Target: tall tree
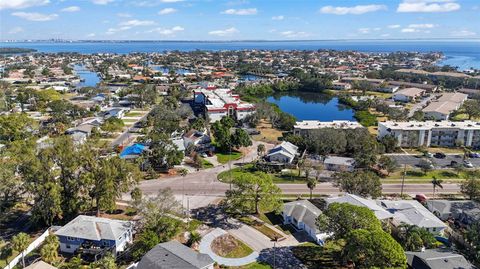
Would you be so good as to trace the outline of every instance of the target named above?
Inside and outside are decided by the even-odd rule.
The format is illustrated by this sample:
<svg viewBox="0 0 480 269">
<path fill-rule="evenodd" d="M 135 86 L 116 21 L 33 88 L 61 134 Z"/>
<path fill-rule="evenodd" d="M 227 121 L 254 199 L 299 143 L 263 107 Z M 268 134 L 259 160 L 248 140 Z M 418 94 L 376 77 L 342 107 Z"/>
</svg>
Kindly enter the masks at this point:
<svg viewBox="0 0 480 269">
<path fill-rule="evenodd" d="M 436 248 L 437 242 L 434 236 L 424 228 L 413 225 L 403 224 L 398 227 L 396 235 L 398 241 L 406 251 L 420 251 L 424 247 L 428 249 L 431 248 Z"/>
<path fill-rule="evenodd" d="M 235 129 L 235 131 L 232 135 L 231 141 L 232 141 L 233 146 L 237 148 L 242 147 L 247 147 L 252 145 L 252 142 L 250 137 L 246 131 L 242 129 Z"/>
<path fill-rule="evenodd" d="M 24 269 L 25 267 L 25 259 L 23 251 L 27 248 L 30 243 L 30 237 L 25 233 L 22 232 L 18 234 L 14 236 L 13 235 L 11 242 L 13 250 L 17 251 L 17 252 L 21 253 L 22 259 L 22 265 Z"/>
<path fill-rule="evenodd" d="M 266 211 L 279 210 L 282 204 L 280 197 L 281 190 L 274 184 L 270 175 L 263 173 L 257 173 L 253 174 L 242 174 L 241 176 L 234 178 L 232 182 L 233 186 L 232 190 L 228 190 L 226 193 L 228 207 L 232 210 L 237 210 L 246 213 L 253 213 L 257 214 L 261 211 Z"/>
<path fill-rule="evenodd" d="M 331 203 L 328 207 L 317 219 L 317 225 L 320 230 L 328 233 L 332 233 L 335 239 L 346 239 L 345 237 L 348 233 L 357 229 L 374 230 L 376 229 L 381 230 L 382 226 L 380 222 L 369 208 L 352 205 L 347 203 Z"/>
<path fill-rule="evenodd" d="M 47 236 L 41 249 L 40 252 L 43 261 L 44 261 L 51 264 L 58 260 L 58 249 L 60 245 L 59 238 L 55 235 L 51 235 Z"/>
<path fill-rule="evenodd" d="M 460 186 L 461 188 L 461 192 L 469 198 L 467 199 L 474 200 L 480 200 L 480 180 L 474 177 L 470 177 L 463 181 Z"/>
<path fill-rule="evenodd" d="M 307 178 L 307 187 L 309 188 L 310 192 L 310 199 L 313 199 L 313 190 L 315 189 L 317 182 L 317 180 L 312 178 Z"/>
<path fill-rule="evenodd" d="M 386 170 L 388 175 L 393 172 L 394 172 L 397 167 L 397 164 L 395 160 L 386 155 L 382 155 L 379 159 L 378 161 L 378 165 L 380 169 Z"/>
<path fill-rule="evenodd" d="M 376 198 L 382 195 L 382 188 L 381 184 L 380 179 L 374 172 L 365 170 L 367 171 L 342 172 L 336 173 L 335 177 L 337 180 L 334 184 L 339 187 L 341 191 L 347 192 L 353 194 L 359 195 L 365 197 L 369 197 Z"/>
<path fill-rule="evenodd" d="M 355 267 L 362 268 L 406 268 L 406 257 L 404 251 L 399 243 L 394 240 L 389 234 L 380 229 L 369 230 L 363 229 L 357 229 L 349 232 L 346 236 L 346 243 L 342 255 L 345 261 L 354 261 Z"/>
<path fill-rule="evenodd" d="M 259 144 L 257 147 L 257 155 L 259 158 L 265 155 L 266 149 L 264 144 Z"/>
</svg>

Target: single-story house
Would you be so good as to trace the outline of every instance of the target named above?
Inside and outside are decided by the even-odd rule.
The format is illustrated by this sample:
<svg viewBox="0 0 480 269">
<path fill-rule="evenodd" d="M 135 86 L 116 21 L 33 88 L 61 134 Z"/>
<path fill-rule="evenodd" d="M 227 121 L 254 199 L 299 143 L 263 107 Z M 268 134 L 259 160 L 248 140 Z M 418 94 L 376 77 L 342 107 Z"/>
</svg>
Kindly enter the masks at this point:
<svg viewBox="0 0 480 269">
<path fill-rule="evenodd" d="M 125 116 L 126 112 L 127 111 L 123 108 L 112 108 L 106 111 L 105 110 L 104 118 L 106 119 L 114 117 L 115 118 L 121 119 Z"/>
<path fill-rule="evenodd" d="M 355 167 L 355 161 L 353 158 L 345 157 L 331 156 L 327 156 L 324 161 L 324 165 L 326 170 L 333 171 L 353 171 Z"/>
<path fill-rule="evenodd" d="M 292 224 L 296 229 L 304 231 L 311 237 L 313 241 L 314 241 L 320 245 L 324 245 L 324 241 L 328 236 L 328 235 L 319 231 L 316 224 L 316 220 L 322 211 L 313 204 L 307 200 L 298 200 L 284 204 L 282 214 L 284 224 Z"/>
<path fill-rule="evenodd" d="M 80 215 L 56 231 L 55 234 L 59 239 L 60 243 L 60 251 L 66 253 L 74 253 L 81 248 L 88 253 L 99 253 L 107 249 L 111 250 L 114 255 L 125 250 L 128 243 L 132 243 L 133 235 L 133 222 L 116 220 L 91 216 Z"/>
<path fill-rule="evenodd" d="M 139 157 L 147 148 L 145 145 L 139 144 L 134 144 L 130 146 L 123 149 L 119 156 L 123 159 L 134 159 Z"/>
<path fill-rule="evenodd" d="M 184 146 L 187 147 L 190 145 L 194 145 L 195 146 L 200 145 L 204 145 L 210 143 L 211 141 L 210 137 L 206 134 L 197 130 L 190 130 L 190 131 L 184 134 L 183 137 L 184 142 Z"/>
<path fill-rule="evenodd" d="M 475 269 L 476 267 L 466 260 L 464 256 L 446 249 L 425 249 L 427 250 L 416 252 L 411 252 L 409 251 L 405 252 L 407 259 L 407 263 L 409 268 L 414 269 Z"/>
<path fill-rule="evenodd" d="M 352 87 L 350 83 L 341 82 L 337 81 L 334 81 L 332 85 L 332 89 L 337 90 L 350 90 Z"/>
<path fill-rule="evenodd" d="M 284 141 L 270 150 L 269 150 L 266 157 L 270 162 L 288 163 L 292 163 L 293 159 L 294 160 L 298 153 L 298 147 L 293 144 L 289 142 Z"/>
<path fill-rule="evenodd" d="M 445 221 L 451 218 L 452 219 L 459 221 L 467 225 L 469 225 L 474 222 L 480 222 L 480 203 L 470 200 L 453 201 L 449 200 L 427 200 L 427 208 L 436 216 L 442 220 Z"/>
<path fill-rule="evenodd" d="M 393 226 L 398 226 L 402 224 L 406 224 L 413 225 L 424 228 L 428 231 L 433 234 L 441 234 L 447 225 L 421 204 L 415 200 L 378 200 L 377 203 L 381 206 L 388 211 L 393 214 L 393 218 L 392 222 Z"/>
<path fill-rule="evenodd" d="M 413 88 L 407 88 L 400 90 L 395 93 L 394 92 L 393 99 L 394 101 L 405 102 L 409 102 L 414 101 L 419 98 L 424 94 L 425 90 L 417 88 L 415 88 L 411 87 Z"/>
<path fill-rule="evenodd" d="M 389 93 L 394 93 L 398 91 L 399 90 L 399 86 L 388 86 L 384 87 L 381 87 L 376 89 L 376 91 L 380 92 Z"/>
<path fill-rule="evenodd" d="M 214 260 L 207 254 L 201 254 L 175 240 L 163 243 L 159 244 L 145 254 L 137 265 L 135 269 L 173 269 L 171 268 L 180 269 L 214 269 Z"/>
<path fill-rule="evenodd" d="M 382 207 L 378 205 L 375 201 L 370 199 L 366 199 L 356 195 L 347 193 L 346 195 L 335 197 L 327 198 L 326 201 L 327 205 L 334 203 L 348 203 L 352 205 L 358 206 L 365 207 L 369 208 L 375 215 L 379 220 L 385 220 L 393 218 L 393 215 Z"/>
<path fill-rule="evenodd" d="M 87 124 L 82 124 L 72 128 L 68 129 L 65 133 L 68 135 L 70 135 L 75 145 L 80 145 L 86 142 L 87 138 L 91 135 L 92 131 L 96 126 L 92 124 L 86 123 Z"/>
</svg>

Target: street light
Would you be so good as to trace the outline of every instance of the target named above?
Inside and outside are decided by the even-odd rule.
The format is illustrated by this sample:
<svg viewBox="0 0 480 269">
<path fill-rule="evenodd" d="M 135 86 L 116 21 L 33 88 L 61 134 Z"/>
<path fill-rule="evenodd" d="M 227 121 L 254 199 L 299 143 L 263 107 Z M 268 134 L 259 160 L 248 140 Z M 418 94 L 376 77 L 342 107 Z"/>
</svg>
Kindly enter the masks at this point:
<svg viewBox="0 0 480 269">
<path fill-rule="evenodd" d="M 273 269 L 277 268 L 276 267 L 276 243 L 277 243 L 279 238 L 277 237 L 279 236 L 274 236 L 274 238 L 270 240 L 273 242 Z"/>
</svg>

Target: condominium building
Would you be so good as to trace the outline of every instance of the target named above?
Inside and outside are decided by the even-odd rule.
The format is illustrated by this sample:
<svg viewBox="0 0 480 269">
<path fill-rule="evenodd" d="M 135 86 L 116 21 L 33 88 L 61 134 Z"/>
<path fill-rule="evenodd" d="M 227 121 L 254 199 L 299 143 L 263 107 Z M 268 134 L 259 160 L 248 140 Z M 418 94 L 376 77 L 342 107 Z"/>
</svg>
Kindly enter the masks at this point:
<svg viewBox="0 0 480 269">
<path fill-rule="evenodd" d="M 458 93 L 444 93 L 441 97 L 436 100 L 423 109 L 425 116 L 431 119 L 438 120 L 447 120 L 452 112 L 459 109 L 468 98 L 468 94 Z"/>
<path fill-rule="evenodd" d="M 306 135 L 313 130 L 324 129 L 322 128 L 344 129 L 349 129 L 364 128 L 361 124 L 355 121 L 350 121 L 346 120 L 342 121 L 335 121 L 323 122 L 315 120 L 306 120 L 302 121 L 298 121 L 294 126 L 294 135 Z"/>
<path fill-rule="evenodd" d="M 432 146 L 445 147 L 451 147 L 463 145 L 469 147 L 476 148 L 480 148 L 480 122 L 469 121 L 459 122 L 444 121 L 436 122 L 432 121 L 420 122 L 416 121 L 404 122 L 398 122 L 388 121 L 386 122 L 379 122 L 378 127 L 378 137 L 381 138 L 387 135 L 392 135 L 397 139 L 398 143 L 397 145 L 403 147 L 417 147 L 424 146 L 428 147 Z"/>
<path fill-rule="evenodd" d="M 254 113 L 256 109 L 253 104 L 241 101 L 239 95 L 232 93 L 232 90 L 228 89 L 202 88 L 194 89 L 194 98 L 195 104 L 203 106 L 206 115 L 210 120 L 210 122 L 215 122 L 226 116 L 232 117 L 238 120 L 242 120 L 248 115 Z"/>
</svg>

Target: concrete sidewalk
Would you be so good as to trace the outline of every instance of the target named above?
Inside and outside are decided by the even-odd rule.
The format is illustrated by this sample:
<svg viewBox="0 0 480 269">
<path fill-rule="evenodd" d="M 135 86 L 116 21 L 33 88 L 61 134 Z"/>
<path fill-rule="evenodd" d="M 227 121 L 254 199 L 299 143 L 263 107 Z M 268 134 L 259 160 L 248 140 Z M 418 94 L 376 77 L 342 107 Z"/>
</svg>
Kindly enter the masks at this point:
<svg viewBox="0 0 480 269">
<path fill-rule="evenodd" d="M 249 255 L 245 257 L 241 258 L 227 258 L 221 257 L 213 252 L 211 248 L 211 245 L 214 239 L 227 233 L 224 229 L 217 228 L 212 231 L 204 236 L 201 241 L 199 247 L 199 252 L 202 253 L 207 254 L 216 262 L 223 265 L 230 266 L 241 266 L 256 262 L 259 256 L 258 252 L 254 251 Z"/>
</svg>

